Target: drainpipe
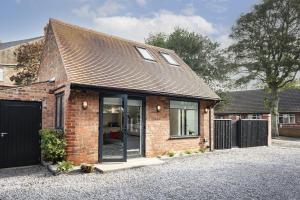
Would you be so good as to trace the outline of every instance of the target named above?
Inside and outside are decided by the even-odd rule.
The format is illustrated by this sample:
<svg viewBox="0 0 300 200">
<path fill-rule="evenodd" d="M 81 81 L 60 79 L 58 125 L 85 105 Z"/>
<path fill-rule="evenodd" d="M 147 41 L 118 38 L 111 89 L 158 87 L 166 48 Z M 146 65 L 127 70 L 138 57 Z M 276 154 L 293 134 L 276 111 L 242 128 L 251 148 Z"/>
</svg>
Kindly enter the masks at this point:
<svg viewBox="0 0 300 200">
<path fill-rule="evenodd" d="M 211 110 L 215 108 L 215 106 L 221 101 L 213 101 L 209 106 L 209 147 L 211 152 L 212 150 L 212 132 L 211 128 L 212 129 Z"/>
</svg>

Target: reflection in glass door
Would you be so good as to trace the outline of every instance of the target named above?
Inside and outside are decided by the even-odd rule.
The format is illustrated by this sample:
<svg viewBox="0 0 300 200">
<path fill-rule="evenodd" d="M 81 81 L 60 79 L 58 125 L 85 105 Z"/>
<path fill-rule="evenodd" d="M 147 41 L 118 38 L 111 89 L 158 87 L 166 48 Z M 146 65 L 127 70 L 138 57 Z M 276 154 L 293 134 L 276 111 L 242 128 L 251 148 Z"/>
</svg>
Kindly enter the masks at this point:
<svg viewBox="0 0 300 200">
<path fill-rule="evenodd" d="M 134 157 L 138 157 L 142 155 L 142 135 L 143 137 L 142 130 L 142 100 L 137 100 L 129 99 L 128 102 L 128 126 L 127 147 L 127 156 L 130 158 Z"/>
<path fill-rule="evenodd" d="M 103 100 L 102 117 L 102 127 L 101 158 L 102 161 L 126 161 L 126 157 L 127 131 L 127 95 L 117 95 L 119 96 L 103 97 L 102 102 Z"/>
</svg>

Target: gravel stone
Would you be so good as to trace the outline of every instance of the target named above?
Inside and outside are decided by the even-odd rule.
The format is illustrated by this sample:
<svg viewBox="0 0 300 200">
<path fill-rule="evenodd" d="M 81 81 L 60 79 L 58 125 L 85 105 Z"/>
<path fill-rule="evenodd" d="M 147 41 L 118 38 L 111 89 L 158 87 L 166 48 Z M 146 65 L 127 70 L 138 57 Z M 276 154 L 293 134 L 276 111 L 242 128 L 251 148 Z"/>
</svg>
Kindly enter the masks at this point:
<svg viewBox="0 0 300 200">
<path fill-rule="evenodd" d="M 14 199 L 121 199 L 196 199 L 270 199 L 274 200 L 289 199 L 300 199 L 300 148 L 285 148 L 278 146 L 272 147 L 259 147 L 239 149 L 223 150 L 188 156 L 169 159 L 163 165 L 138 168 L 102 174 L 98 173 L 86 174 L 73 173 L 56 176 L 52 176 L 44 167 L 38 166 L 14 169 L 4 169 L 0 170 L 0 200 Z"/>
</svg>

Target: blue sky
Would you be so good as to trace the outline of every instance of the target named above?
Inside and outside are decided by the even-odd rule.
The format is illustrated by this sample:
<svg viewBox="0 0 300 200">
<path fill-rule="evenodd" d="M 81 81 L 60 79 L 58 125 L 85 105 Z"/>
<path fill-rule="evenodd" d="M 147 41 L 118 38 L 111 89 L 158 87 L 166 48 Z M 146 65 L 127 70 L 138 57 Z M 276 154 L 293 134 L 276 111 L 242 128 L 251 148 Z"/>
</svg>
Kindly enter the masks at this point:
<svg viewBox="0 0 300 200">
<path fill-rule="evenodd" d="M 48 0 L 1 0 L 0 7 L 0 40 L 3 42 L 22 39 L 39 36 L 43 34 L 43 29 L 49 18 L 54 18 L 85 27 L 135 40 L 142 41 L 147 37 L 149 33 L 162 32 L 170 33 L 176 25 L 187 29 L 191 31 L 195 31 L 207 36 L 216 41 L 220 42 L 223 46 L 227 46 L 231 42 L 228 36 L 231 27 L 236 20 L 241 14 L 249 11 L 258 0 L 126 0 Z"/>
</svg>

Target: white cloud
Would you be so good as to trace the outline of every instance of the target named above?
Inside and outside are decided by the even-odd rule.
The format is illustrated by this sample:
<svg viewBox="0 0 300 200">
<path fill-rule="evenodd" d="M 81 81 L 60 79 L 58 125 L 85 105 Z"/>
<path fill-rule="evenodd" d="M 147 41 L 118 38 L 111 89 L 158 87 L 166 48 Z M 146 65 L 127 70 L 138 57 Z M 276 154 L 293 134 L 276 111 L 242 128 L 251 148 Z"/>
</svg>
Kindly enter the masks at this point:
<svg viewBox="0 0 300 200">
<path fill-rule="evenodd" d="M 145 4 L 147 3 L 146 0 L 136 0 L 137 4 L 141 6 L 147 5 Z"/>
<path fill-rule="evenodd" d="M 144 17 L 122 16 L 98 17 L 94 19 L 96 25 L 96 29 L 100 31 L 134 40 L 143 42 L 146 37 L 148 37 L 149 33 L 155 33 L 159 32 L 170 33 L 174 30 L 175 27 L 179 27 L 187 29 L 187 30 L 197 32 L 206 35 L 212 34 L 216 32 L 212 24 L 206 20 L 202 17 L 197 15 L 185 16 L 187 15 L 177 15 L 173 13 L 164 11 L 159 12 L 154 14 L 153 17 Z"/>
<path fill-rule="evenodd" d="M 97 8 L 97 15 L 100 16 L 108 16 L 116 14 L 120 11 L 124 9 L 125 7 L 120 3 L 119 3 L 116 1 L 111 0 L 107 0 L 103 5 Z"/>
<path fill-rule="evenodd" d="M 81 17 L 91 17 L 95 16 L 95 13 L 91 10 L 91 6 L 88 4 L 86 4 L 84 5 L 79 8 L 73 9 L 72 12 L 73 13 L 78 16 Z"/>
<path fill-rule="evenodd" d="M 181 12 L 185 15 L 194 15 L 196 11 L 196 9 L 195 9 L 193 4 L 187 4 L 185 8 L 183 8 Z"/>
</svg>

